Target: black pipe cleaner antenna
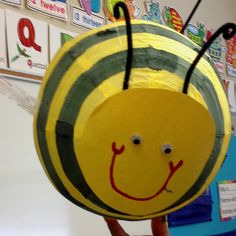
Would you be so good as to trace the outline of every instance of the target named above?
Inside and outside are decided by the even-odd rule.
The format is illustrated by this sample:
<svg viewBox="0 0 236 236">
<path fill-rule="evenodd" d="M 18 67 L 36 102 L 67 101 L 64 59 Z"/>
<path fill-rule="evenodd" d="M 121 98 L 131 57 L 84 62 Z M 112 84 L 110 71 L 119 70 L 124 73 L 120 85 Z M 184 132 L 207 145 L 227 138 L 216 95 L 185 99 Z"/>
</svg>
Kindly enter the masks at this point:
<svg viewBox="0 0 236 236">
<path fill-rule="evenodd" d="M 119 8 L 121 8 L 123 10 L 125 18 L 126 25 L 127 39 L 127 43 L 128 47 L 127 54 L 126 69 L 125 76 L 123 84 L 123 90 L 128 89 L 129 83 L 130 74 L 132 65 L 133 52 L 132 33 L 131 27 L 130 16 L 126 4 L 122 2 L 118 2 L 114 7 L 114 16 L 116 19 L 120 18 L 120 12 Z"/>
</svg>

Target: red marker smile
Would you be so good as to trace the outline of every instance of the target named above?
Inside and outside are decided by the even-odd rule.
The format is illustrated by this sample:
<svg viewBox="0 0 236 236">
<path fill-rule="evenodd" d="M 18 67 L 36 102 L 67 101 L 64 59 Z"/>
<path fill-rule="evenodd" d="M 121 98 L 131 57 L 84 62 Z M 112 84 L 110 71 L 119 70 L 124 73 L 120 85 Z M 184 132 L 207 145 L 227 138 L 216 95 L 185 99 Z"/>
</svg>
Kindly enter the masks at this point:
<svg viewBox="0 0 236 236">
<path fill-rule="evenodd" d="M 133 196 L 130 195 L 124 192 L 117 187 L 114 178 L 114 169 L 116 157 L 124 152 L 125 148 L 125 147 L 123 144 L 120 149 L 117 148 L 115 142 L 113 142 L 112 145 L 113 155 L 110 167 L 110 182 L 113 189 L 119 194 L 129 199 L 137 201 L 147 201 L 152 199 L 156 197 L 163 192 L 166 188 L 170 180 L 178 169 L 183 165 L 183 160 L 180 160 L 177 165 L 174 165 L 172 161 L 169 162 L 169 166 L 170 172 L 166 180 L 160 189 L 154 194 L 148 197 L 141 198 Z"/>
</svg>

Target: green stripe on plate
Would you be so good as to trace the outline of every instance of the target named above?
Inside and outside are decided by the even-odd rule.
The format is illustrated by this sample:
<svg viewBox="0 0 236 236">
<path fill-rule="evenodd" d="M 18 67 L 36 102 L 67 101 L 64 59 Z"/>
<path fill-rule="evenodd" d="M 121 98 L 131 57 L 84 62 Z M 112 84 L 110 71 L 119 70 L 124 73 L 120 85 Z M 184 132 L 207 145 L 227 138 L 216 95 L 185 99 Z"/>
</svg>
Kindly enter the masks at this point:
<svg viewBox="0 0 236 236">
<path fill-rule="evenodd" d="M 69 68 L 76 58 L 83 54 L 84 51 L 95 44 L 99 43 L 112 38 L 117 37 L 117 28 L 113 27 L 108 30 L 104 31 L 91 35 L 86 38 L 82 40 L 72 47 L 63 55 L 61 59 L 57 65 L 53 70 L 47 83 L 45 87 L 44 93 L 39 110 L 39 116 L 38 114 L 36 125 L 37 125 L 38 133 L 39 146 L 42 153 L 42 157 L 45 164 L 50 170 L 49 173 L 50 178 L 55 182 L 57 188 L 60 189 L 59 191 L 63 193 L 65 190 L 63 185 L 60 180 L 57 180 L 58 176 L 52 164 L 50 159 L 50 155 L 47 147 L 46 138 L 44 132 L 40 134 L 40 132 L 45 130 L 49 110 L 52 99 L 64 74 Z M 133 33 L 144 33 L 144 32 L 152 34 L 159 35 L 173 39 L 178 41 L 191 48 L 195 50 L 199 50 L 199 47 L 185 38 L 181 35 L 158 26 L 159 25 L 139 24 L 133 24 L 132 29 Z M 126 35 L 126 30 L 124 26 L 118 26 L 119 35 Z M 213 65 L 212 61 L 207 57 L 203 56 Z M 185 72 L 182 74 L 186 74 L 186 70 L 182 70 Z M 124 65 L 125 61 L 122 62 Z"/>
<path fill-rule="evenodd" d="M 80 56 L 89 48 L 94 45 L 107 40 L 117 37 L 117 30 L 119 31 L 119 35 L 123 35 L 126 34 L 125 26 L 121 26 L 117 27 L 113 27 L 108 30 L 97 33 L 89 36 L 85 38 L 76 44 L 72 47 L 63 55 L 61 59 L 53 70 L 48 80 L 44 90 L 44 94 L 42 100 L 43 106 L 40 107 L 40 109 L 44 109 L 44 116 L 48 117 L 47 116 L 49 107 L 53 97 L 64 74 L 69 68 L 74 61 Z M 177 41 L 191 48 L 196 51 L 197 51 L 201 48 L 180 34 L 169 30 L 167 28 L 163 28 L 157 25 L 141 24 L 133 24 L 132 27 L 132 34 L 141 33 L 148 33 L 163 36 Z M 38 121 L 38 126 L 44 129 L 46 120 L 44 120 L 40 116 L 40 124 Z M 215 70 L 212 60 L 208 59 L 210 58 L 205 56 L 204 57 L 212 66 Z M 41 112 L 39 109 L 39 116 Z"/>
<path fill-rule="evenodd" d="M 80 207 L 96 214 L 105 216 L 105 214 L 102 214 L 99 212 L 87 207 L 87 206 L 73 198 L 66 188 L 65 187 L 58 176 L 51 161 L 48 149 L 46 144 L 46 146 L 41 146 L 42 149 L 40 150 L 42 154 L 43 156 L 44 154 L 44 162 L 47 169 L 47 171 L 50 177 L 53 181 L 54 185 L 59 192 L 67 199 L 71 202 Z M 44 139 L 45 133 L 38 130 L 37 134 L 40 139 L 41 136 L 43 140 L 43 137 Z M 49 158 L 45 158 L 46 155 Z M 40 144 L 43 145 L 43 143 Z M 122 214 L 124 215 L 123 212 Z M 107 216 L 109 216 L 108 214 Z"/>
<path fill-rule="evenodd" d="M 122 51 L 101 60 L 90 69 L 80 76 L 76 81 L 69 92 L 60 114 L 59 121 L 65 124 L 69 124 L 73 127 L 84 100 L 98 85 L 111 76 L 122 71 L 126 60 L 126 51 Z M 210 81 L 196 68 L 192 77 L 192 82 L 202 94 L 206 100 L 207 105 L 214 105 L 210 108 L 217 127 L 217 133 L 219 136 L 219 140 L 216 140 L 215 149 L 205 167 L 201 175 L 194 185 L 183 197 L 185 201 L 187 196 L 194 195 L 200 188 L 205 181 L 216 161 L 219 154 L 219 150 L 218 146 L 221 142 L 223 137 L 218 134 L 224 133 L 224 129 L 223 118 L 218 98 Z M 148 67 L 154 70 L 160 70 L 162 69 L 174 73 L 183 78 L 187 71 L 190 65 L 189 62 L 183 60 L 175 55 L 149 47 L 150 48 L 144 48 L 134 49 L 134 53 L 132 67 L 135 68 L 143 68 Z M 91 196 L 92 193 L 85 190 L 85 186 L 88 185 L 85 180 L 84 182 L 77 178 L 70 170 L 75 168 L 79 173 L 79 177 L 83 175 L 73 149 L 73 134 L 69 134 L 66 144 L 60 135 L 57 136 L 57 145 L 60 155 L 60 159 L 64 170 L 71 183 L 79 189 L 84 196 Z M 94 203 L 98 202 L 96 198 L 89 198 Z M 207 84 L 207 86 L 202 86 L 202 84 Z M 80 96 L 77 95 L 79 90 Z M 57 127 L 58 130 L 61 127 Z M 72 155 L 68 155 L 69 152 Z M 201 83 L 198 82 L 200 79 Z"/>
</svg>

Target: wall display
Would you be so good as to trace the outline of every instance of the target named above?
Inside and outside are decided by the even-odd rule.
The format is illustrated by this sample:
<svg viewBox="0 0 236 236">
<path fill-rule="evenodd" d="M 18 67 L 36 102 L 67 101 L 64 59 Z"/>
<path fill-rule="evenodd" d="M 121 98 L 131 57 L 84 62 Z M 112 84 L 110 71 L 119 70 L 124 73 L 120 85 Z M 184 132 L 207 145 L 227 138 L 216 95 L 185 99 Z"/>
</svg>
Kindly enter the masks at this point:
<svg viewBox="0 0 236 236">
<path fill-rule="evenodd" d="M 21 0 L 0 0 L 0 2 L 6 3 L 12 5 L 20 6 L 21 4 Z"/>
<path fill-rule="evenodd" d="M 198 25 L 196 26 L 192 24 L 188 24 L 187 28 L 186 29 L 186 34 L 188 38 L 192 40 L 192 41 L 200 46 L 202 46 L 205 38 L 205 25 L 202 23 L 198 23 Z"/>
<path fill-rule="evenodd" d="M 214 62 L 215 65 L 217 70 L 222 74 L 225 74 L 226 72 L 225 63 L 221 62 Z"/>
<path fill-rule="evenodd" d="M 104 0 L 104 5 L 105 12 L 107 19 L 113 22 L 115 21 L 119 21 L 125 19 L 122 17 L 121 16 L 118 20 L 114 18 L 113 13 L 113 8 L 118 1 L 119 0 Z M 123 1 L 120 1 L 125 3 L 129 13 L 131 19 L 138 18 L 141 14 L 141 8 L 138 6 L 134 0 L 121 0 Z"/>
<path fill-rule="evenodd" d="M 55 55 L 55 54 L 58 50 L 65 42 L 70 40 L 79 34 L 77 33 L 65 30 L 61 28 L 51 25 L 49 25 L 49 36 L 50 58 L 50 62 Z"/>
<path fill-rule="evenodd" d="M 232 77 L 236 77 L 236 68 L 233 67 L 232 64 L 227 64 L 229 63 L 226 64 L 227 74 Z"/>
<path fill-rule="evenodd" d="M 233 61 L 235 57 L 236 56 L 234 56 L 236 52 L 235 53 L 236 41 L 236 36 L 234 36 L 234 37 L 228 40 L 226 40 L 226 45 L 227 49 L 226 54 L 226 62 L 229 64 L 233 65 Z M 234 66 L 236 67 L 236 63 Z"/>
<path fill-rule="evenodd" d="M 183 27 L 183 22 L 181 17 L 179 13 L 173 8 L 166 6 L 165 6 L 163 10 L 163 17 L 166 25 L 173 29 L 174 29 L 179 32 L 181 32 L 181 31 Z"/>
<path fill-rule="evenodd" d="M 219 195 L 220 209 L 220 213 L 221 221 L 225 221 L 230 220 L 234 218 L 236 218 L 236 181 L 234 180 L 231 181 L 223 181 L 219 182 L 218 187 Z"/>
<path fill-rule="evenodd" d="M 163 24 L 163 22 L 161 14 L 160 5 L 158 1 L 154 0 L 146 0 L 144 4 L 145 4 L 146 9 L 147 13 L 147 15 L 144 15 L 143 18 L 145 20 L 151 21 L 156 23 Z"/>
<path fill-rule="evenodd" d="M 96 15 L 91 13 L 90 15 L 86 13 L 87 12 L 82 9 L 74 6 L 72 6 L 72 24 L 84 27 L 90 29 L 101 27 L 103 24 L 104 26 L 104 17 L 100 16 L 101 15 Z"/>
<path fill-rule="evenodd" d="M 235 85 L 234 81 L 225 79 L 223 79 L 224 88 L 227 96 L 231 112 L 236 113 L 236 98 L 235 89 Z"/>
<path fill-rule="evenodd" d="M 141 17 L 142 13 L 141 6 L 140 8 L 139 3 L 136 3 L 138 2 L 134 0 L 131 2 L 134 8 L 133 17 L 136 18 L 136 19 Z"/>
<path fill-rule="evenodd" d="M 236 77 L 236 36 L 235 36 L 229 40 L 226 41 L 227 50 L 226 55 L 227 69 L 227 73 L 229 76 Z"/>
<path fill-rule="evenodd" d="M 9 65 L 10 69 L 22 71 L 31 74 L 43 75 L 47 66 L 48 62 L 48 24 L 42 21 L 37 20 L 17 13 L 6 9 L 7 40 L 8 50 Z"/>
<path fill-rule="evenodd" d="M 50 16 L 53 17 L 63 20 L 68 20 L 69 18 L 69 12 L 68 7 L 69 9 L 68 1 L 66 0 L 27 0 L 27 7 L 30 9 Z"/>
<path fill-rule="evenodd" d="M 0 33 L 1 31 L 0 38 L 0 68 L 6 68 L 7 66 L 6 48 L 6 38 L 5 21 L 5 13 L 3 9 L 0 9 Z"/>
<path fill-rule="evenodd" d="M 234 42 L 232 50 L 232 64 L 233 68 L 236 68 L 236 34 L 233 38 L 233 42 Z"/>
<path fill-rule="evenodd" d="M 210 46 L 208 50 L 208 52 L 214 62 L 216 67 L 220 73 L 224 74 L 225 72 L 225 63 L 223 61 L 223 48 L 222 44 L 223 40 L 221 37 L 218 37 Z M 213 30 L 207 30 L 206 37 L 206 41 L 208 41 L 214 32 Z"/>
</svg>

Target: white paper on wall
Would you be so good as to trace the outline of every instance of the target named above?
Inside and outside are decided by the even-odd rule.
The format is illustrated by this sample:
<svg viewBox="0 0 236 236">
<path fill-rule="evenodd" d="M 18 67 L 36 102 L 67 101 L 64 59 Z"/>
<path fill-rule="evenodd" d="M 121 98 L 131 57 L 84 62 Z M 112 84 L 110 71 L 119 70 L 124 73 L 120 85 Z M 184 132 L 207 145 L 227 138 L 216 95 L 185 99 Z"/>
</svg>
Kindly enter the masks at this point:
<svg viewBox="0 0 236 236">
<path fill-rule="evenodd" d="M 36 11 L 39 13 L 44 14 L 63 20 L 68 20 L 69 18 L 69 8 L 68 1 L 64 0 L 28 0 L 27 3 L 27 7 L 31 9 L 32 10 Z"/>
<path fill-rule="evenodd" d="M 231 80 L 223 79 L 225 91 L 227 96 L 231 112 L 236 113 L 236 99 L 235 88 L 235 84 L 233 80 Z"/>
<path fill-rule="evenodd" d="M 220 201 L 220 211 L 221 221 L 225 221 L 234 219 L 236 216 L 236 182 L 235 180 L 233 181 L 221 181 L 218 185 L 219 195 Z"/>
<path fill-rule="evenodd" d="M 102 17 L 99 15 L 91 14 L 89 15 L 82 9 L 72 6 L 72 24 L 75 25 L 81 26 L 90 29 L 92 29 L 100 27 L 103 25 L 104 25 L 104 17 Z"/>
<path fill-rule="evenodd" d="M 45 22 L 14 12 L 15 11 L 6 10 L 6 19 L 7 37 L 8 51 L 9 65 L 10 69 L 17 70 L 21 72 L 25 72 L 30 74 L 34 74 L 42 76 L 47 68 L 48 62 L 48 24 Z"/>
<path fill-rule="evenodd" d="M 65 30 L 61 28 L 51 25 L 49 25 L 49 35 L 50 53 L 50 62 L 55 55 L 59 48 L 67 41 L 77 36 L 79 34 L 77 33 Z"/>
<path fill-rule="evenodd" d="M 0 0 L 0 2 L 6 3 L 12 5 L 17 5 L 17 6 L 21 5 L 21 0 Z"/>
<path fill-rule="evenodd" d="M 5 13 L 3 9 L 0 9 L 0 33 L 1 31 L 0 38 L 0 68 L 7 68 L 7 64 L 6 51 L 6 41 L 5 24 Z"/>
</svg>

